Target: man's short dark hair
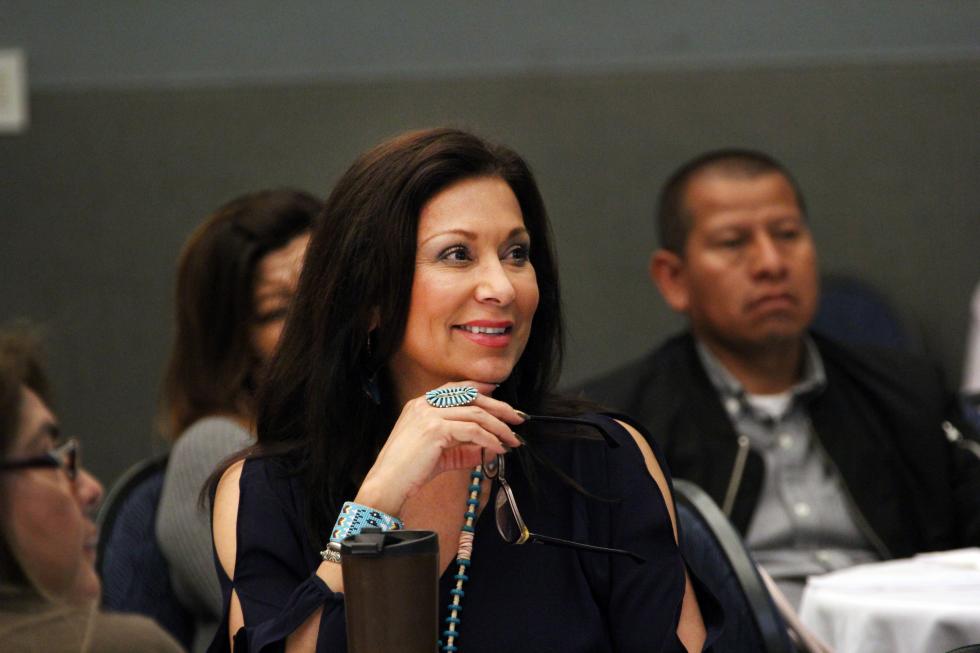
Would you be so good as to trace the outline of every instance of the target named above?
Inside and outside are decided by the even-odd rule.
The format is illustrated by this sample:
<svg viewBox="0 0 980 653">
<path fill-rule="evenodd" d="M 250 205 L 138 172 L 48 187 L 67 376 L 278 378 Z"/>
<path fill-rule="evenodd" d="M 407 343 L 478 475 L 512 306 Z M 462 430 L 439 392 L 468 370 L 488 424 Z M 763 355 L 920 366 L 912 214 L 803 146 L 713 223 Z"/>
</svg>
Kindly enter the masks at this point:
<svg viewBox="0 0 980 653">
<path fill-rule="evenodd" d="M 729 148 L 706 152 L 686 162 L 672 173 L 663 187 L 659 198 L 657 214 L 657 225 L 661 248 L 682 256 L 692 224 L 692 217 L 684 203 L 688 185 L 695 176 L 708 170 L 733 178 L 750 178 L 773 173 L 781 174 L 788 181 L 794 192 L 801 212 L 806 215 L 804 199 L 798 184 L 787 168 L 771 156 L 761 152 L 747 149 Z"/>
</svg>

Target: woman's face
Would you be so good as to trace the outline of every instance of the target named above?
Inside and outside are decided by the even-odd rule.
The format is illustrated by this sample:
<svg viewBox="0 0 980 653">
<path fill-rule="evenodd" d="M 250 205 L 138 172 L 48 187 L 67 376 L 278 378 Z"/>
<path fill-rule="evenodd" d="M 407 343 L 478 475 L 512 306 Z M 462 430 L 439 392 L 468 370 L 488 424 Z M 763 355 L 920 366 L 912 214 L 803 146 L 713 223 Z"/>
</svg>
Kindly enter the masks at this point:
<svg viewBox="0 0 980 653">
<path fill-rule="evenodd" d="M 94 568 L 98 532 L 91 518 L 102 496 L 103 487 L 91 476 L 80 468 L 74 481 L 69 479 L 63 469 L 42 467 L 5 472 L 2 476 L 4 502 L 1 506 L 3 535 L 27 576 L 46 596 L 75 602 L 98 598 L 100 583 Z M 41 456 L 55 448 L 58 434 L 57 422 L 47 407 L 35 393 L 24 387 L 20 426 L 14 442 L 6 456 L 9 460 Z"/>
<path fill-rule="evenodd" d="M 297 236 L 282 247 L 271 251 L 261 258 L 256 266 L 253 296 L 254 321 L 251 330 L 251 338 L 254 350 L 262 366 L 269 362 L 279 341 L 288 309 L 296 290 L 305 252 L 310 239 L 309 231 Z"/>
<path fill-rule="evenodd" d="M 457 182 L 431 198 L 423 207 L 419 218 L 415 274 L 404 340 L 389 365 L 402 402 L 450 381 L 470 380 L 497 384 L 507 379 L 526 346 L 539 297 L 535 271 L 529 259 L 530 241 L 517 198 L 500 177 L 478 177 Z"/>
</svg>

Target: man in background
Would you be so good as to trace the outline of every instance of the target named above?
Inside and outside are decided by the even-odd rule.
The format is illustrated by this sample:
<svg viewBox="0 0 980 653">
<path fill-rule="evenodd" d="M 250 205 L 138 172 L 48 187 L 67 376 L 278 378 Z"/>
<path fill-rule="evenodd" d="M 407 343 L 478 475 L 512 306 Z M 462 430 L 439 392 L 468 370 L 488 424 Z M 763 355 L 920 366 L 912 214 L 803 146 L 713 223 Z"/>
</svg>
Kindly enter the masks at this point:
<svg viewBox="0 0 980 653">
<path fill-rule="evenodd" d="M 753 151 L 727 150 L 706 153 L 680 167 L 668 180 L 659 199 L 658 224 L 661 246 L 651 257 L 650 276 L 670 307 L 688 318 L 689 330 L 672 338 L 643 359 L 585 385 L 587 396 L 636 417 L 664 449 L 672 475 L 696 482 L 711 495 L 742 534 L 755 557 L 797 606 L 806 577 L 864 562 L 980 543 L 980 457 L 962 445 L 964 436 L 977 437 L 962 420 L 933 366 L 895 352 L 855 350 L 807 331 L 818 305 L 818 265 L 802 195 L 790 172 L 769 156 Z"/>
</svg>

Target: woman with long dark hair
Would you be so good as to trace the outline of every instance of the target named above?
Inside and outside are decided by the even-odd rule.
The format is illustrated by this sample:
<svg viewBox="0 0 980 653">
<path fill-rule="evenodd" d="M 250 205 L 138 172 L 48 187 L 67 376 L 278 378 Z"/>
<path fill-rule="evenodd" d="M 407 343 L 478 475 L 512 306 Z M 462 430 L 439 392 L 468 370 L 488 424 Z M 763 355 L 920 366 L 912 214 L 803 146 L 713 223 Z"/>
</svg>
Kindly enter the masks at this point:
<svg viewBox="0 0 980 653">
<path fill-rule="evenodd" d="M 676 545 L 669 481 L 651 448 L 633 426 L 598 414 L 585 415 L 567 431 L 583 404 L 553 395 L 563 352 L 558 279 L 545 209 L 530 169 L 515 152 L 454 129 L 436 129 L 404 134 L 367 151 L 343 174 L 326 203 L 325 219 L 314 231 L 293 309 L 259 400 L 257 444 L 216 475 L 212 525 L 226 612 L 211 650 L 256 650 L 284 640 L 287 650 L 339 650 L 345 639 L 339 541 L 365 520 L 385 527 L 436 531 L 440 544 L 440 594 L 446 623 L 441 645 L 447 651 L 559 650 L 582 651 L 699 649 L 706 638 L 704 621 Z M 531 540 L 563 547 L 513 546 Z"/>
<path fill-rule="evenodd" d="M 209 516 L 198 500 L 204 482 L 219 463 L 254 441 L 256 390 L 277 345 L 296 288 L 311 230 L 323 203 L 307 193 L 291 189 L 273 189 L 250 193 L 230 200 L 207 217 L 188 238 L 178 261 L 175 312 L 175 337 L 164 382 L 161 410 L 163 428 L 172 445 L 157 516 L 156 538 L 167 561 L 176 598 L 195 620 L 194 650 L 202 650 L 212 638 L 221 612 L 221 595 L 214 567 Z"/>
</svg>

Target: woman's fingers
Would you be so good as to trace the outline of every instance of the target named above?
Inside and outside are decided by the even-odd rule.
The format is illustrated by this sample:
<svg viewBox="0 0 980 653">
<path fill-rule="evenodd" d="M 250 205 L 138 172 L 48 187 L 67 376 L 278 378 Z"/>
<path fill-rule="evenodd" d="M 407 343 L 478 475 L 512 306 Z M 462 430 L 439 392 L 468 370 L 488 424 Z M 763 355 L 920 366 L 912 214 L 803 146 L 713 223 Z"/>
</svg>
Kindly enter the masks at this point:
<svg viewBox="0 0 980 653">
<path fill-rule="evenodd" d="M 506 402 L 496 399 L 491 396 L 497 386 L 491 384 L 469 380 L 445 384 L 439 389 L 468 386 L 476 388 L 479 394 L 472 405 L 479 406 L 499 419 L 509 424 L 521 424 L 524 420 L 520 413 Z"/>
<path fill-rule="evenodd" d="M 507 424 L 494 415 L 488 412 L 481 406 L 475 404 L 468 406 L 450 409 L 440 409 L 446 411 L 445 419 L 453 422 L 476 423 L 488 432 L 493 434 L 499 441 L 509 447 L 516 447 L 521 445 L 520 441 Z"/>
<path fill-rule="evenodd" d="M 482 428 L 491 433 L 506 446 L 513 447 L 521 446 L 521 441 L 511 429 L 510 424 L 518 424 L 524 421 L 520 414 L 507 403 L 493 398 L 488 395 L 496 389 L 495 385 L 469 380 L 444 384 L 440 389 L 471 387 L 479 391 L 476 398 L 470 405 L 447 408 L 430 407 L 430 416 L 436 415 L 444 420 L 467 423 L 468 422 L 479 424 Z M 421 401 L 428 402 L 423 397 Z"/>
<path fill-rule="evenodd" d="M 487 396 L 481 394 L 474 403 L 473 405 L 479 406 L 508 424 L 517 425 L 524 422 L 524 417 L 515 409 L 506 402 Z"/>
<path fill-rule="evenodd" d="M 447 470 L 468 467 L 481 463 L 483 450 L 489 458 L 523 444 L 510 427 L 524 421 L 520 414 L 505 402 L 494 399 L 489 395 L 496 389 L 495 385 L 471 381 L 461 381 L 441 386 L 445 388 L 470 386 L 478 391 L 476 399 L 469 405 L 441 409 L 429 404 L 425 396 L 417 397 L 406 404 L 362 485 L 363 496 L 392 509 L 385 511 L 395 514 L 409 497 L 430 479 Z"/>
<path fill-rule="evenodd" d="M 447 445 L 464 444 L 473 444 L 497 453 L 504 453 L 508 450 L 495 433 L 490 432 L 477 423 L 470 421 L 460 421 L 447 425 L 448 437 L 454 442 L 447 442 Z"/>
</svg>

